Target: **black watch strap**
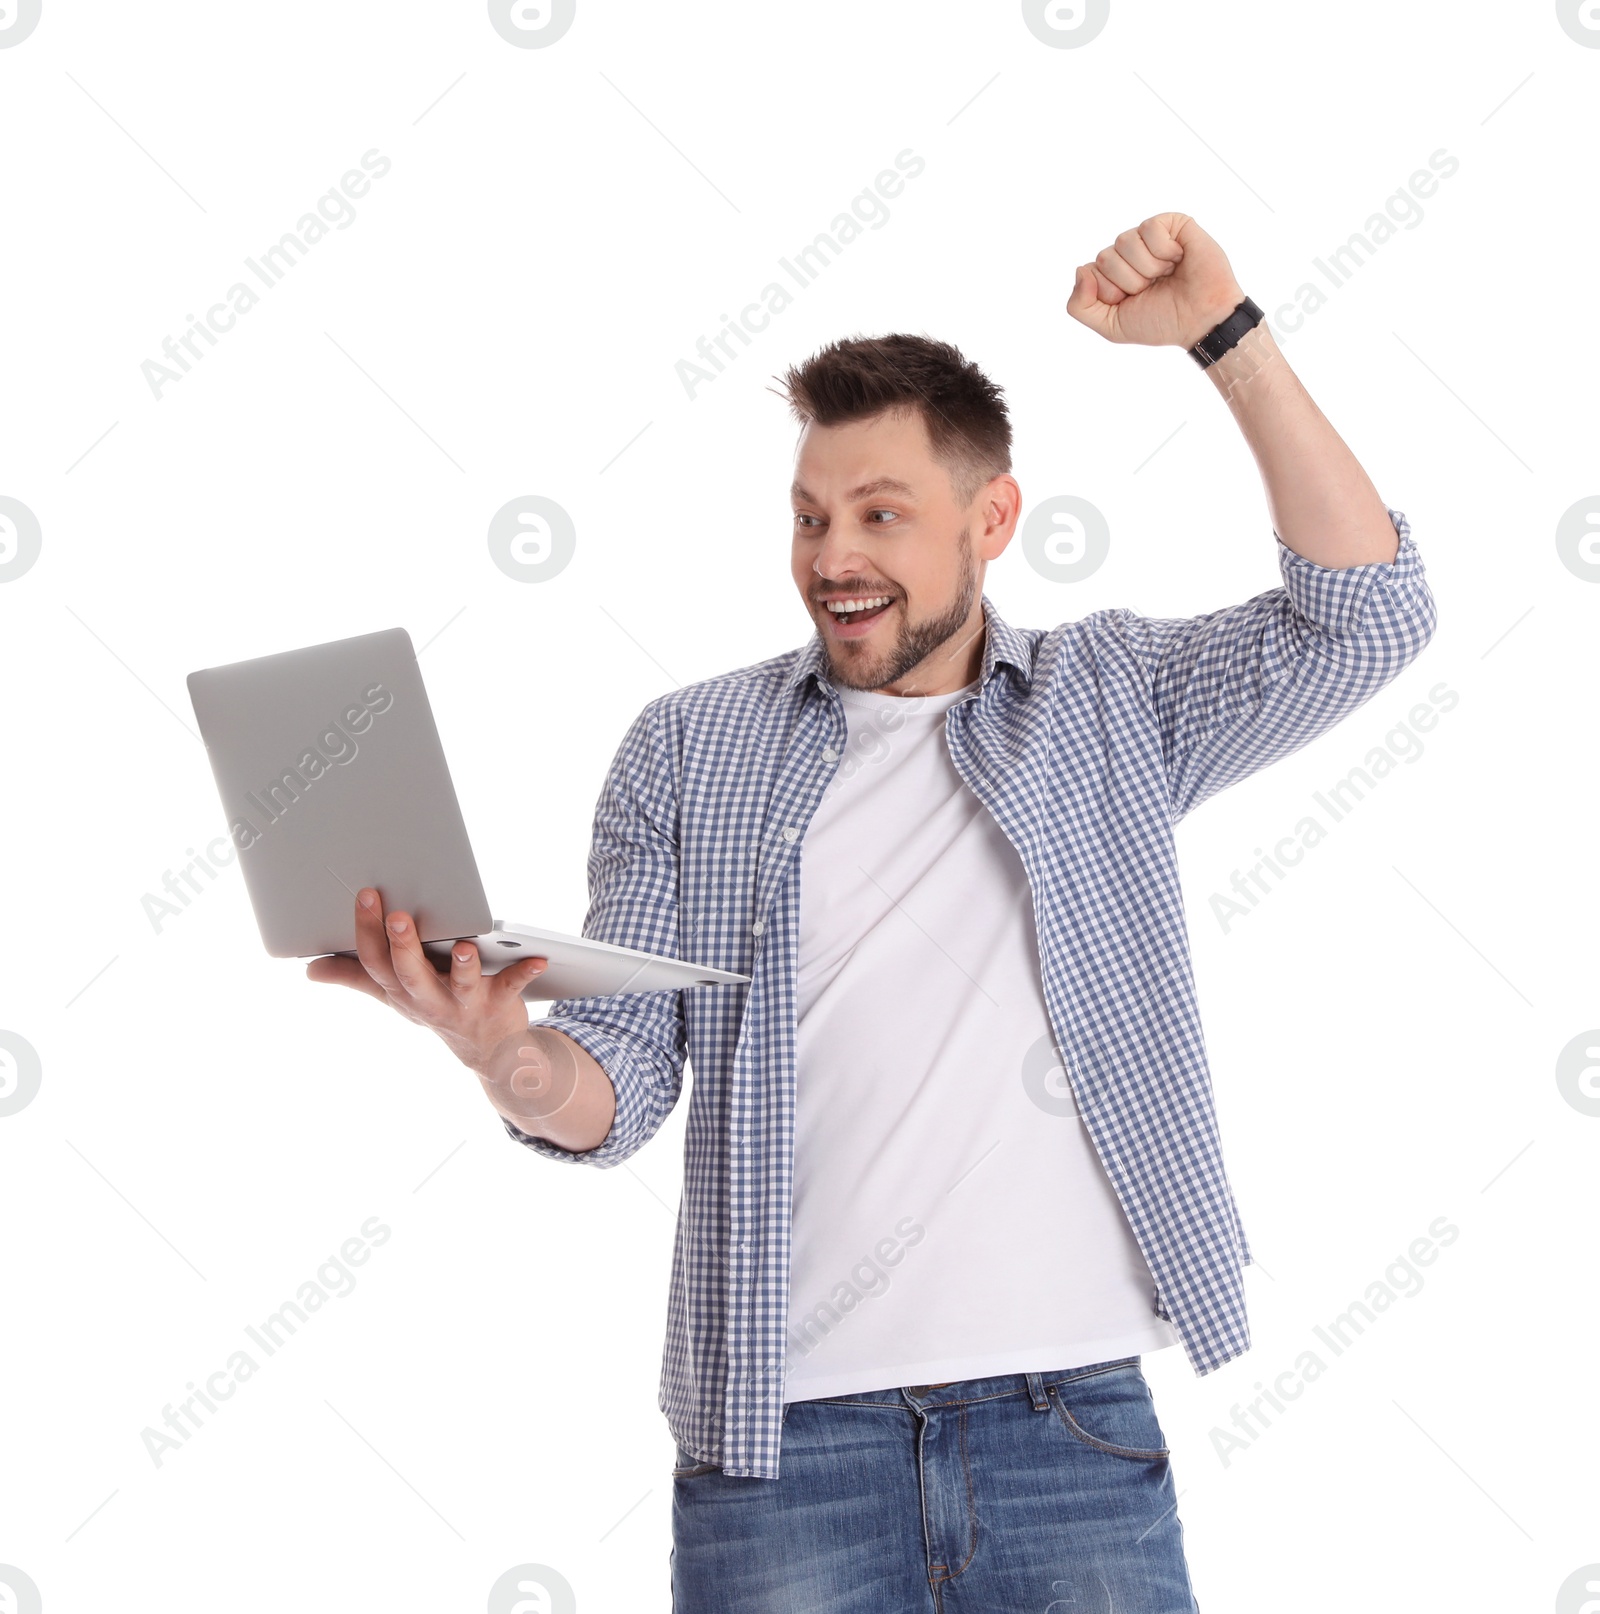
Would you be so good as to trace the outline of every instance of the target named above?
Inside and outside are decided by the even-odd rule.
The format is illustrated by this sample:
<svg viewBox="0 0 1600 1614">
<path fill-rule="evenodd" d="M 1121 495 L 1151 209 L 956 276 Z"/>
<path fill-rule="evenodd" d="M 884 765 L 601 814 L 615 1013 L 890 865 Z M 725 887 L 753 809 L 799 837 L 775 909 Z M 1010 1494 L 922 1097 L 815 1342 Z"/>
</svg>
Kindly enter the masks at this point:
<svg viewBox="0 0 1600 1614">
<path fill-rule="evenodd" d="M 1187 351 L 1202 368 L 1207 368 L 1234 346 L 1264 319 L 1263 311 L 1247 296 L 1241 301 L 1230 315 L 1218 324 Z"/>
</svg>

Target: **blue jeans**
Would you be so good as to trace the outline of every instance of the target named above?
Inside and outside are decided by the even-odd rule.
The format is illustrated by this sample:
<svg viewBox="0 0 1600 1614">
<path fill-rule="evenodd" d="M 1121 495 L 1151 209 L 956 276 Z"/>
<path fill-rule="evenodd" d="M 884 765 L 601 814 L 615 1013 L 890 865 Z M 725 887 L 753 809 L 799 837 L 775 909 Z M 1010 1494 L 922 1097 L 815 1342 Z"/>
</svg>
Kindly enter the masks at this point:
<svg viewBox="0 0 1600 1614">
<path fill-rule="evenodd" d="M 1138 1356 L 1051 1373 L 1016 1374 L 789 1403 L 785 1409 L 778 1480 L 731 1478 L 680 1449 L 673 1477 L 673 1614 L 1193 1614 L 1198 1610 L 1190 1588 L 1168 1454 Z"/>
</svg>

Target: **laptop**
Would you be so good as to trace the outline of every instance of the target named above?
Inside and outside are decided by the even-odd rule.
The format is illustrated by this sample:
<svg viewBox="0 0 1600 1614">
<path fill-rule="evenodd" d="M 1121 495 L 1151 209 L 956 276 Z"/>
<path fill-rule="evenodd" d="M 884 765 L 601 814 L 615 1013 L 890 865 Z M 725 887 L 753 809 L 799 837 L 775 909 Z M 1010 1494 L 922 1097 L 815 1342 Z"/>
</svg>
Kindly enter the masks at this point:
<svg viewBox="0 0 1600 1614">
<path fill-rule="evenodd" d="M 355 894 L 365 885 L 380 890 L 386 909 L 412 913 L 426 952 L 445 963 L 456 940 L 475 941 L 486 974 L 533 956 L 549 963 L 521 995 L 526 999 L 554 999 L 749 982 L 751 977 L 565 933 L 492 918 L 410 638 L 397 628 L 192 672 L 186 680 L 263 942 L 272 957 L 355 956 Z"/>
</svg>

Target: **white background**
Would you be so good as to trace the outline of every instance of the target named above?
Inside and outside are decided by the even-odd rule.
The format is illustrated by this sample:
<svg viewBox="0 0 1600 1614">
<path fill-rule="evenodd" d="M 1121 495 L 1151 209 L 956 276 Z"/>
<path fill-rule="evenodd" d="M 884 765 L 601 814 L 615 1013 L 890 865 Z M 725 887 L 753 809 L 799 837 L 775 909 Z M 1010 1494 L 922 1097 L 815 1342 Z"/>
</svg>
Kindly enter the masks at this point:
<svg viewBox="0 0 1600 1614">
<path fill-rule="evenodd" d="M 812 630 L 788 575 L 789 424 L 771 377 L 835 336 L 907 329 L 953 340 L 1008 390 L 1024 498 L 1086 497 L 1111 523 L 1110 559 L 1080 584 L 1041 577 L 1014 544 L 984 584 L 1009 621 L 1044 627 L 1107 605 L 1189 616 L 1278 585 L 1260 480 L 1222 402 L 1183 353 L 1109 346 L 1064 314 L 1074 267 L 1154 211 L 1191 212 L 1225 247 L 1246 290 L 1271 309 L 1318 282 L 1328 299 L 1284 351 L 1415 535 L 1440 612 L 1423 657 L 1344 726 L 1205 807 L 1179 830 L 1191 937 L 1230 1171 L 1259 1265 L 1247 1271 L 1254 1349 L 1201 1380 L 1175 1348 L 1145 1360 L 1170 1445 L 1199 1605 L 1215 1611 L 1554 1608 L 1563 1581 L 1599 1557 L 1592 1188 L 1600 1126 L 1557 1088 L 1557 1053 L 1600 1020 L 1593 939 L 1594 646 L 1600 590 L 1559 561 L 1556 522 L 1595 486 L 1595 108 L 1600 56 L 1563 32 L 1553 5 L 1200 6 L 1117 0 L 1099 37 L 1069 50 L 1037 41 L 1014 3 L 579 4 L 571 31 L 546 49 L 514 49 L 475 4 L 45 4 L 37 30 L 0 56 L 0 489 L 39 519 L 41 558 L 0 590 L 6 817 L 2 1026 L 39 1051 L 42 1089 L 0 1125 L 0 1560 L 27 1571 L 49 1610 L 478 1609 L 513 1564 L 559 1569 L 585 1612 L 667 1609 L 671 1442 L 655 1401 L 684 1108 L 621 1170 L 568 1169 L 515 1146 L 467 1073 L 426 1034 L 263 953 L 235 866 L 157 930 L 143 899 L 224 825 L 183 682 L 190 669 L 400 624 L 414 635 L 488 890 L 510 916 L 577 930 L 591 809 L 627 721 L 658 693 L 799 646 Z M 1460 697 L 1425 741 L 1257 907 L 1224 932 L 1210 901 L 1442 680 Z M 371 1216 L 393 1230 L 358 1277 L 158 1468 L 140 1440 Z M 692 401 L 673 368 L 907 148 L 926 171 Z M 330 235 L 158 401 L 140 369 L 375 147 L 393 166 Z M 1442 1215 L 1460 1238 L 1278 1421 L 1224 1465 L 1212 1437 Z M 571 565 L 532 585 L 494 567 L 484 533 L 499 506 L 529 492 L 559 501 L 578 531 Z M 1443 149 L 1460 169 L 1337 291 L 1314 269 Z"/>
</svg>

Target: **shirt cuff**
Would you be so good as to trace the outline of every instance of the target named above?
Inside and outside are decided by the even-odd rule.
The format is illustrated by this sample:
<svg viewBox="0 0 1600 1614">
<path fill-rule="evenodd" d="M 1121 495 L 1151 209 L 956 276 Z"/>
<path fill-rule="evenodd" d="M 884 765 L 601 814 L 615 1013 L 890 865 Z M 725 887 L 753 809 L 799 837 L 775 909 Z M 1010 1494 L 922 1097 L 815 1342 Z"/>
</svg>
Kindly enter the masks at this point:
<svg viewBox="0 0 1600 1614">
<path fill-rule="evenodd" d="M 1353 636 L 1359 634 L 1367 602 L 1375 589 L 1384 588 L 1411 591 L 1424 575 L 1421 557 L 1411 539 L 1409 524 L 1401 512 L 1389 508 L 1387 512 L 1399 539 L 1397 554 L 1392 562 L 1373 562 L 1345 568 L 1322 567 L 1288 547 L 1275 532 L 1280 572 L 1286 590 L 1298 613 L 1319 629 L 1333 636 Z"/>
</svg>

